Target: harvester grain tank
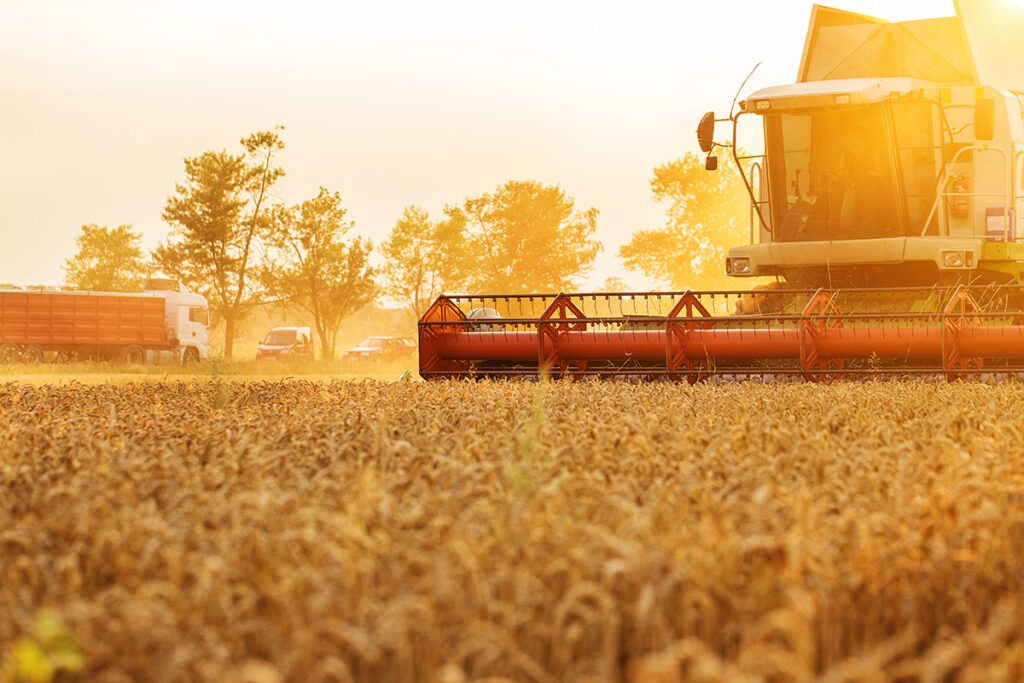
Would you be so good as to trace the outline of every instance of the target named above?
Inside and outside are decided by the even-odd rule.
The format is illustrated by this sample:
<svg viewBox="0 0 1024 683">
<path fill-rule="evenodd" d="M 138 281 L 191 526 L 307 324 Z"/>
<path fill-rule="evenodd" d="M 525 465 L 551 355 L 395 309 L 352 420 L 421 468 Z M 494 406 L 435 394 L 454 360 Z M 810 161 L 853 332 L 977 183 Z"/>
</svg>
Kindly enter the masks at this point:
<svg viewBox="0 0 1024 683">
<path fill-rule="evenodd" d="M 157 362 L 195 362 L 209 357 L 209 312 L 205 298 L 191 292 L 173 280 L 147 280 L 145 291 L 137 293 L 79 291 L 50 291 L 8 290 L 0 291 L 0 363 L 40 362 L 48 358 L 56 360 L 99 360 L 134 363 Z"/>
<path fill-rule="evenodd" d="M 1024 9 L 999 0 L 956 0 L 956 16 L 895 23 L 822 6 L 814 6 L 796 83 L 753 91 L 725 119 L 707 113 L 696 131 L 710 171 L 718 167 L 715 148 L 729 150 L 749 192 L 752 221 L 750 244 L 730 249 L 725 267 L 735 278 L 772 277 L 775 283 L 754 291 L 440 297 L 420 320 L 420 372 L 425 378 L 471 376 L 632 376 L 695 380 L 712 376 L 759 377 L 791 374 L 814 380 L 846 375 L 923 373 L 959 377 L 1024 372 Z M 736 144 L 741 121 L 762 124 L 764 152 L 748 155 Z M 715 123 L 731 123 L 731 140 L 716 140 Z M 485 326 L 473 317 L 482 309 L 493 311 Z"/>
</svg>

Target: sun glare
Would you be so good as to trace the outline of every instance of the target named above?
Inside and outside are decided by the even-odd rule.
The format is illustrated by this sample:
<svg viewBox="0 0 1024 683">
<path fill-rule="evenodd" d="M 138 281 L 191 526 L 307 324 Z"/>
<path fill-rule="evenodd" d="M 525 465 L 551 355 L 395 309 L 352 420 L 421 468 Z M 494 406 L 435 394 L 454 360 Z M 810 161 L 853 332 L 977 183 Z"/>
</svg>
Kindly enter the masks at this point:
<svg viewBox="0 0 1024 683">
<path fill-rule="evenodd" d="M 0 55 L 11 68 L 0 70 L 0 89 L 9 96 L 0 141 L 8 162 L 0 173 L 0 229 L 12 234 L 27 227 L 46 238 L 9 246 L 0 256 L 0 269 L 10 281 L 57 283 L 64 277 L 61 265 L 71 250 L 81 224 L 135 225 L 150 248 L 167 236 L 160 210 L 180 178 L 182 159 L 207 149 L 228 147 L 245 134 L 280 123 L 287 127 L 288 186 L 308 195 L 322 184 L 343 192 L 359 231 L 380 242 L 408 204 L 421 205 L 434 212 L 515 177 L 560 184 L 582 206 L 600 208 L 599 236 L 605 246 L 597 282 L 617 273 L 616 249 L 636 231 L 664 222 L 663 208 L 651 201 L 649 180 L 654 168 L 697 148 L 692 131 L 704 110 L 727 108 L 744 76 L 761 61 L 750 88 L 791 83 L 798 69 L 811 2 L 755 3 L 736 0 L 699 4 L 651 0 L 635 3 L 604 1 L 584 5 L 568 0 L 525 0 L 514 13 L 498 5 L 461 0 L 330 3 L 302 0 L 291 3 L 121 0 L 1 2 Z M 896 21 L 953 15 L 951 0 L 834 0 L 826 4 Z M 63 188 L 60 203 L 47 200 L 54 184 Z M 728 41 L 707 29 L 729 25 Z M 1019 8 L 1024 0 L 1004 0 Z"/>
</svg>

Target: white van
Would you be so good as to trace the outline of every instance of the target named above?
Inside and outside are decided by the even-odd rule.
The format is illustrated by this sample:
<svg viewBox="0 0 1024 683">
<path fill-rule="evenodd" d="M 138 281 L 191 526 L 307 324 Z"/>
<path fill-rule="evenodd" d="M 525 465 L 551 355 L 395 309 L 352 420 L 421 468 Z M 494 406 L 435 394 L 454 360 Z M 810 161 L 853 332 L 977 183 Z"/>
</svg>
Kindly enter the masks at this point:
<svg viewBox="0 0 1024 683">
<path fill-rule="evenodd" d="M 314 353 L 311 332 L 309 327 L 277 327 L 270 330 L 264 339 L 258 346 L 256 356 L 257 360 L 293 358 L 312 358 Z"/>
</svg>

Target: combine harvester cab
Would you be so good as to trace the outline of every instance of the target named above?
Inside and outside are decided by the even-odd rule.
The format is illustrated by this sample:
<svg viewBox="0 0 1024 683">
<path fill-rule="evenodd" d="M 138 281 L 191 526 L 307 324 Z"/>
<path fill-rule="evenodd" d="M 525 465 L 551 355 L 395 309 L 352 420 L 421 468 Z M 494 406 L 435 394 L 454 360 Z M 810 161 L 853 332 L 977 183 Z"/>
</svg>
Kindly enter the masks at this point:
<svg viewBox="0 0 1024 683">
<path fill-rule="evenodd" d="M 822 7 L 814 7 L 797 83 L 752 92 L 725 121 L 733 123 L 731 143 L 714 142 L 714 113 L 707 113 L 697 131 L 702 150 L 711 154 L 715 147 L 729 148 L 747 186 L 752 204 L 751 244 L 730 250 L 726 271 L 736 277 L 775 276 L 794 286 L 871 288 L 947 284 L 1020 284 L 1024 249 L 1024 40 L 1024 8 L 996 0 L 958 0 L 956 17 L 893 23 Z M 741 156 L 736 141 L 738 124 L 752 114 L 763 122 L 764 155 Z"/>
<path fill-rule="evenodd" d="M 718 167 L 715 148 L 729 149 L 749 192 L 752 214 L 750 244 L 729 250 L 725 271 L 735 278 L 775 277 L 774 286 L 756 291 L 440 297 L 420 320 L 420 373 L 425 378 L 460 377 L 619 376 L 695 381 L 710 377 L 769 379 L 789 377 L 817 380 L 846 376 L 925 375 L 955 378 L 1024 372 L 1024 40 L 1024 9 L 999 0 L 955 0 L 956 16 L 896 23 L 815 5 L 796 84 L 758 89 L 723 120 L 708 112 L 697 127 L 709 171 Z M 762 123 L 764 153 L 746 156 L 736 143 L 740 120 Z M 716 142 L 715 123 L 732 123 L 732 141 Z"/>
</svg>

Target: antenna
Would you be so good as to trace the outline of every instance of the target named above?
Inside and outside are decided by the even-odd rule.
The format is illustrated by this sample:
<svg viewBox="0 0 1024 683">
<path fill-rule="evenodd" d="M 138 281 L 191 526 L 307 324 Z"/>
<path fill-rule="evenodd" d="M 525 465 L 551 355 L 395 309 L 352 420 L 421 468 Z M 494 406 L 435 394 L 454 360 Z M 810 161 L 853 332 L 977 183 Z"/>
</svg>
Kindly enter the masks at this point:
<svg viewBox="0 0 1024 683">
<path fill-rule="evenodd" d="M 763 63 L 763 61 L 758 61 L 740 85 L 736 92 L 730 108 L 730 119 L 732 119 L 735 106 L 742 90 L 755 72 Z"/>
</svg>

